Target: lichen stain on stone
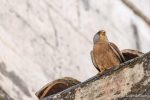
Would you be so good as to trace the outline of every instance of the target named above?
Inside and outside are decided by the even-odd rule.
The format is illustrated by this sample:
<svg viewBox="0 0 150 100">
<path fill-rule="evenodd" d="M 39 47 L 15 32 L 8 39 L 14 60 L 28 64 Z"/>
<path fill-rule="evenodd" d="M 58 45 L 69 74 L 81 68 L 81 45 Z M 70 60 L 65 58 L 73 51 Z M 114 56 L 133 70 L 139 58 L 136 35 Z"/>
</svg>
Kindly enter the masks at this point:
<svg viewBox="0 0 150 100">
<path fill-rule="evenodd" d="M 121 71 L 117 73 L 115 73 L 109 76 L 106 76 L 92 83 L 91 83 L 84 87 L 80 88 L 79 87 L 76 91 L 75 97 L 75 100 L 93 100 L 91 99 L 98 100 L 105 100 L 116 99 L 116 98 L 125 96 L 129 91 L 130 93 L 133 84 L 135 84 L 141 80 L 144 76 L 144 74 L 143 63 L 141 63 L 133 66 L 132 68 L 130 67 L 125 68 Z M 129 83 L 131 84 L 128 84 Z"/>
<path fill-rule="evenodd" d="M 144 86 L 145 86 L 150 83 L 150 78 L 149 78 L 145 80 L 144 81 L 142 84 Z"/>
<path fill-rule="evenodd" d="M 2 74 L 3 75 L 6 77 L 7 77 L 21 90 L 22 90 L 23 93 L 28 96 L 31 97 L 30 91 L 28 90 L 27 86 L 23 80 L 16 74 L 14 73 L 16 72 L 11 71 L 7 71 L 6 68 L 7 68 L 4 62 L 0 62 L 0 71 Z"/>
</svg>

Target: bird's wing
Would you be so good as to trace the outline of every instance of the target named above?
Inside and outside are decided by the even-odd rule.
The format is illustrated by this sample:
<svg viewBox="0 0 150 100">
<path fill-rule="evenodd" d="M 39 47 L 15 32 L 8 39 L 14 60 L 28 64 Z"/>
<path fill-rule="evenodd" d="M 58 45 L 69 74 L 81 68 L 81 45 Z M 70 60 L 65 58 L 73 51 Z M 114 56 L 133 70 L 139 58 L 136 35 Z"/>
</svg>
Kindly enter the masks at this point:
<svg viewBox="0 0 150 100">
<path fill-rule="evenodd" d="M 91 51 L 90 55 L 91 53 L 91 56 L 92 62 L 96 69 L 100 72 L 100 70 L 98 66 L 95 61 L 94 54 L 93 56 L 93 51 Z"/>
<path fill-rule="evenodd" d="M 121 63 L 125 62 L 125 58 L 124 57 L 117 46 L 113 43 L 109 42 L 111 48 L 115 53 L 119 59 Z"/>
</svg>

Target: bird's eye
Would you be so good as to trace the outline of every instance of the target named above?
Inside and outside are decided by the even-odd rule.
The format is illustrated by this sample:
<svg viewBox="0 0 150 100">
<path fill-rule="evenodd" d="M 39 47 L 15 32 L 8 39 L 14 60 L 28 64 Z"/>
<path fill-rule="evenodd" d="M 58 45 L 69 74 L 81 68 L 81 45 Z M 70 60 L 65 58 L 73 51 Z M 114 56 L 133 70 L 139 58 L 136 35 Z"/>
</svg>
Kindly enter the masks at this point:
<svg viewBox="0 0 150 100">
<path fill-rule="evenodd" d="M 105 36 L 105 32 L 106 31 L 103 30 L 99 31 L 99 35 Z"/>
<path fill-rule="evenodd" d="M 105 33 L 101 33 L 102 36 L 105 36 Z"/>
</svg>

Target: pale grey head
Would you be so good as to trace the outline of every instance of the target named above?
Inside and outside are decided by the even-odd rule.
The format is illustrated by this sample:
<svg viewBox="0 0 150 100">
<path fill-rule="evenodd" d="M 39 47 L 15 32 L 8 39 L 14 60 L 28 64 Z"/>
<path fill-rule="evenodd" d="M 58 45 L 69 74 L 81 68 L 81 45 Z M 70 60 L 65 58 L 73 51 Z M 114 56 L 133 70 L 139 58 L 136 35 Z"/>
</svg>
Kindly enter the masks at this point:
<svg viewBox="0 0 150 100">
<path fill-rule="evenodd" d="M 107 33 L 103 30 L 98 31 L 94 36 L 93 41 L 94 44 L 100 41 L 108 41 L 106 34 Z"/>
</svg>

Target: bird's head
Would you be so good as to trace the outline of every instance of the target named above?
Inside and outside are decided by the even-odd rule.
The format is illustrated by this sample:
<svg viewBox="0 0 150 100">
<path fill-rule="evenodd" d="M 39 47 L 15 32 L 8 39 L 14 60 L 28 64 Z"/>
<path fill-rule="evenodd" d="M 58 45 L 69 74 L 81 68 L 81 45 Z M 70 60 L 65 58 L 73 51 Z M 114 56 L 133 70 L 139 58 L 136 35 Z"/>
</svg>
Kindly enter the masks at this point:
<svg viewBox="0 0 150 100">
<path fill-rule="evenodd" d="M 108 40 L 106 34 L 107 33 L 103 30 L 99 31 L 95 34 L 95 35 L 93 39 L 94 44 L 98 42 L 107 42 Z"/>
</svg>

